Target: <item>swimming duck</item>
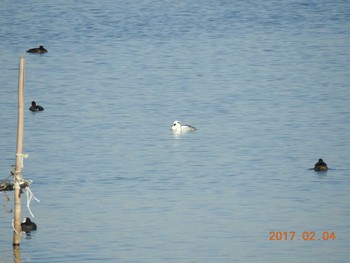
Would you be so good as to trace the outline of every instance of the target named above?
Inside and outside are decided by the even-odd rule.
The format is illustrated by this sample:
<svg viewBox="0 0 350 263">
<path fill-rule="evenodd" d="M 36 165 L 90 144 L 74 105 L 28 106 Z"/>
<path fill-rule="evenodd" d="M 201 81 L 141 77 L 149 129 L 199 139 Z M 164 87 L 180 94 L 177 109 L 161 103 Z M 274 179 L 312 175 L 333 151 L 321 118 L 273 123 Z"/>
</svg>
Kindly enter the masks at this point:
<svg viewBox="0 0 350 263">
<path fill-rule="evenodd" d="M 44 109 L 42 106 L 38 105 L 37 105 L 35 101 L 32 101 L 32 106 L 28 109 L 33 112 L 39 111 L 43 111 Z"/>
<path fill-rule="evenodd" d="M 40 48 L 33 48 L 26 51 L 28 53 L 46 53 L 48 52 L 47 49 L 46 49 L 42 46 L 38 47 Z"/>
<path fill-rule="evenodd" d="M 23 222 L 22 224 L 21 222 L 22 231 L 27 232 L 33 231 L 37 230 L 37 225 L 33 222 L 29 219 L 31 218 L 26 217 Z"/>
<path fill-rule="evenodd" d="M 193 131 L 197 130 L 196 129 L 196 128 L 190 125 L 187 125 L 183 124 L 179 121 L 174 121 L 174 122 L 171 129 L 172 129 L 172 132 L 177 134 L 182 133 Z"/>
<path fill-rule="evenodd" d="M 314 167 L 314 171 L 326 171 L 328 170 L 328 166 L 327 165 L 323 160 L 324 159 L 319 159 L 317 163 L 316 163 Z"/>
</svg>

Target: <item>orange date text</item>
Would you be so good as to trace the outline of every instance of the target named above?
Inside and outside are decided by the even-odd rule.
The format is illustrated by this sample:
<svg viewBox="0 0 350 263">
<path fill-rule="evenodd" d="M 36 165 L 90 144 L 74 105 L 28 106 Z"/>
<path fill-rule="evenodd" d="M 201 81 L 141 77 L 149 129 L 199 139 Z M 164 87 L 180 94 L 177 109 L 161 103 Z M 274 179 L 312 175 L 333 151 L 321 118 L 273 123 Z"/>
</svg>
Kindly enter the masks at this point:
<svg viewBox="0 0 350 263">
<path fill-rule="evenodd" d="M 276 241 L 296 240 L 311 241 L 320 240 L 324 241 L 329 240 L 334 240 L 336 239 L 335 232 L 325 231 L 318 233 L 317 233 L 313 231 L 305 231 L 301 233 L 298 233 L 294 231 L 270 231 L 269 234 L 269 240 Z"/>
</svg>

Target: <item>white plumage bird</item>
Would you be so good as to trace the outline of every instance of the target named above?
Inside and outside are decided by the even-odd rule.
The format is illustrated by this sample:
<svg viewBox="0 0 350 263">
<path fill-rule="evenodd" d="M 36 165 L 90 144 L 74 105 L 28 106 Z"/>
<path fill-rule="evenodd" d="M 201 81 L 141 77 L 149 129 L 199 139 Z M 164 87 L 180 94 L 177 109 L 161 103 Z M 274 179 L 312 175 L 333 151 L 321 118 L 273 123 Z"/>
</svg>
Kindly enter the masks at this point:
<svg viewBox="0 0 350 263">
<path fill-rule="evenodd" d="M 190 125 L 183 124 L 179 121 L 174 121 L 173 125 L 172 126 L 172 132 L 176 134 L 179 134 L 187 132 L 195 131 L 196 129 L 196 128 Z"/>
</svg>

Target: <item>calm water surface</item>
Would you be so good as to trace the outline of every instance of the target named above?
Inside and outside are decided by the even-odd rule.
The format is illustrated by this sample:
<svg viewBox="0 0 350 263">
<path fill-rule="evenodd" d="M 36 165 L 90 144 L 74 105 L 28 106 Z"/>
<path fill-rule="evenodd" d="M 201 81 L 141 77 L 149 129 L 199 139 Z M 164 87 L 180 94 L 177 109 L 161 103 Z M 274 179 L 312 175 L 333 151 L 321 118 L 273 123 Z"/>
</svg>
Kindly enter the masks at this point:
<svg viewBox="0 0 350 263">
<path fill-rule="evenodd" d="M 52 1 L 4 1 L 1 5 L 0 29 L 1 65 L 0 163 L 1 179 L 6 178 L 15 160 L 17 113 L 18 58 L 23 55 L 26 59 L 25 102 L 28 108 L 32 99 L 45 108 L 44 112 L 34 114 L 25 109 L 25 128 L 24 151 L 31 156 L 24 161 L 23 178 L 34 180 L 31 189 L 40 202 L 31 201 L 31 208 L 39 230 L 21 239 L 20 262 L 338 262 L 347 262 L 350 245 L 350 174 L 350 135 L 350 86 L 350 5 L 348 1 L 185 1 Z M 13 207 L 13 193 L 9 192 L 10 202 L 6 203 L 5 195 L 1 192 L 0 233 L 1 262 L 13 262 L 11 214 L 6 210 Z M 170 128 L 175 119 L 199 128 L 195 133 L 178 136 L 171 135 Z M 295 231 L 294 240 L 269 241 L 271 231 Z M 308 169 L 321 157 L 329 164 L 330 170 L 322 175 Z M 50 51 L 45 55 L 26 54 L 26 50 L 43 44 Z M 335 232 L 336 240 L 321 241 L 323 231 Z M 302 233 L 315 231 L 315 241 L 302 241 Z M 24 194 L 22 216 L 30 216 Z"/>
</svg>

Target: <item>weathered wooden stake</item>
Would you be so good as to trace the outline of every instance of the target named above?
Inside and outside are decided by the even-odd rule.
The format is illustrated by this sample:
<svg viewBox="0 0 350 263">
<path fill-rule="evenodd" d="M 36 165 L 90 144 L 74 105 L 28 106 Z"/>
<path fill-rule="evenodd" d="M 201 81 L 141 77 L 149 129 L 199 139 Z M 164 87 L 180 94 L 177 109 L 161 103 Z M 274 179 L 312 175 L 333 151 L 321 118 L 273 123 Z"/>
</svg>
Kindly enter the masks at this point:
<svg viewBox="0 0 350 263">
<path fill-rule="evenodd" d="M 21 260 L 21 254 L 20 247 L 18 246 L 14 246 L 13 249 L 13 258 L 14 258 L 13 262 L 15 263 L 19 263 L 23 262 Z"/>
<path fill-rule="evenodd" d="M 14 224 L 13 247 L 20 246 L 21 232 L 21 214 L 20 183 L 22 179 L 22 171 L 23 157 L 22 153 L 23 147 L 24 118 L 24 76 L 25 58 L 20 56 L 19 65 L 18 92 L 18 116 L 17 135 L 16 158 L 16 163 L 14 177 Z"/>
</svg>

